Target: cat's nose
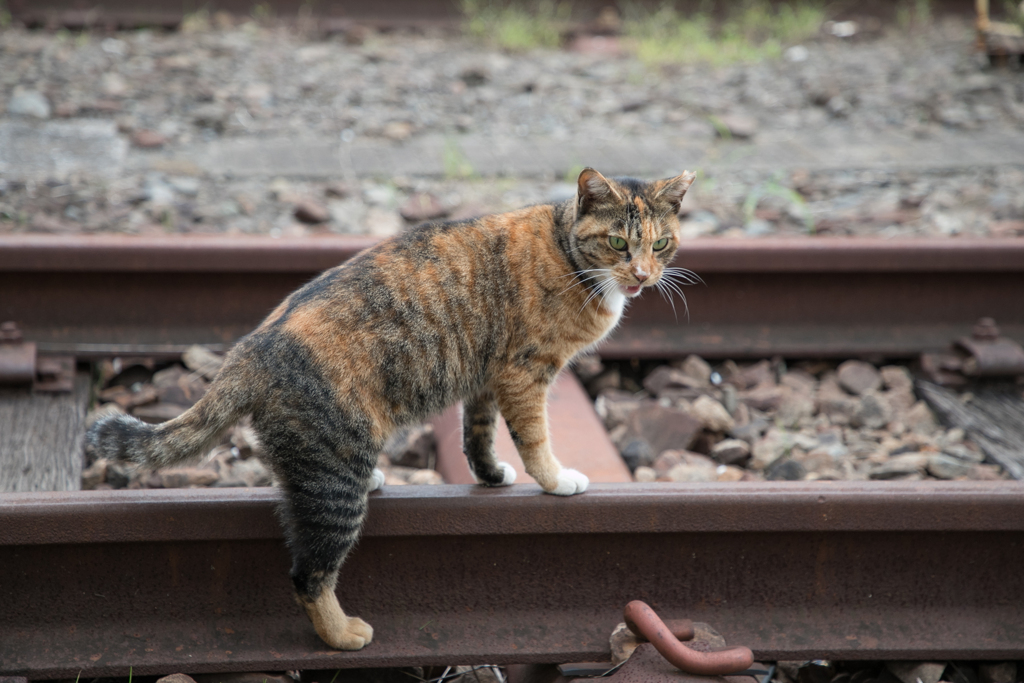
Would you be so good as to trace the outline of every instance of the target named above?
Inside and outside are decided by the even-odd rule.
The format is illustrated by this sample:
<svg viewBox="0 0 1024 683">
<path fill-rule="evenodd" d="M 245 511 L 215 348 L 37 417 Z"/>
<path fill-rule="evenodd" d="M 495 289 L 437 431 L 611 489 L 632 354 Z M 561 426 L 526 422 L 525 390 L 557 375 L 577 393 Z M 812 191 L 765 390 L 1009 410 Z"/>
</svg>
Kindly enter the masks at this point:
<svg viewBox="0 0 1024 683">
<path fill-rule="evenodd" d="M 638 281 L 642 283 L 648 279 L 650 275 L 648 272 L 641 269 L 637 269 L 633 271 L 635 277 Z"/>
</svg>

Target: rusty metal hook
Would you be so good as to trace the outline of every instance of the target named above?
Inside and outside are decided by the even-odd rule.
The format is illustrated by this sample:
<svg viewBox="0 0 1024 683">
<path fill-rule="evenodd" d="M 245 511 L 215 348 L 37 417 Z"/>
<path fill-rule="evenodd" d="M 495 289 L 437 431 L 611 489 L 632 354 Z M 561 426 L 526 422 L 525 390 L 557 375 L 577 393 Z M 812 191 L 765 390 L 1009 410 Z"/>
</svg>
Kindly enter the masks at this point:
<svg viewBox="0 0 1024 683">
<path fill-rule="evenodd" d="M 684 672 L 699 675 L 724 675 L 741 672 L 749 668 L 754 660 L 753 653 L 749 648 L 738 646 L 711 652 L 699 652 L 686 647 L 665 623 L 646 603 L 636 600 L 629 603 L 624 609 L 624 619 L 628 627 L 639 637 L 646 638 L 665 659 Z M 693 638 L 691 625 L 689 638 Z"/>
</svg>

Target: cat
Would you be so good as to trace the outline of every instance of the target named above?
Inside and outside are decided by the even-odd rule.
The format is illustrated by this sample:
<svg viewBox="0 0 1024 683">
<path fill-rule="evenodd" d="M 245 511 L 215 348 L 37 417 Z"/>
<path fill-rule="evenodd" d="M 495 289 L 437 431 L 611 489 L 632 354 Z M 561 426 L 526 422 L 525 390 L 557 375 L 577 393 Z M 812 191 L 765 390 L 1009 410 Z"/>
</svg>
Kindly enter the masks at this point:
<svg viewBox="0 0 1024 683">
<path fill-rule="evenodd" d="M 86 434 L 86 450 L 92 457 L 127 460 L 154 468 L 202 457 L 237 420 L 250 414 L 267 463 L 284 492 L 280 513 L 293 563 L 290 573 L 298 603 L 304 608 L 318 635 L 332 648 L 356 651 L 372 641 L 373 629 L 366 621 L 343 613 L 334 591 L 339 568 L 358 536 L 367 508 L 367 494 L 383 485 L 384 474 L 375 467 L 378 452 L 392 431 L 463 401 L 464 450 L 476 479 L 484 486 L 512 485 L 516 471 L 494 456 L 496 419 L 501 412 L 527 471 L 548 494 L 571 495 L 584 492 L 590 483 L 584 474 L 561 466 L 549 446 L 546 403 L 548 389 L 562 368 L 580 351 L 593 347 L 616 327 L 629 300 L 648 287 L 674 287 L 669 266 L 680 244 L 679 207 L 695 174 L 648 183 L 629 178 L 608 179 L 589 167 L 579 174 L 575 199 L 469 220 L 426 223 L 386 240 L 321 275 L 290 295 L 252 332 L 235 344 L 205 396 L 183 415 L 157 426 L 126 415 L 99 420 Z"/>
</svg>

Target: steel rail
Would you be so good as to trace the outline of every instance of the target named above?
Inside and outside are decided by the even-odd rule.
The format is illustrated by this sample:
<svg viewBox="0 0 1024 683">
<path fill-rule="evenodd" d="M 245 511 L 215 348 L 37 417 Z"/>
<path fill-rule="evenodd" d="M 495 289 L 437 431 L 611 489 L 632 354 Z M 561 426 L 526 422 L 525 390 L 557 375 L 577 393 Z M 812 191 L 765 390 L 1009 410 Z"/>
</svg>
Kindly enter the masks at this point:
<svg viewBox="0 0 1024 683">
<path fill-rule="evenodd" d="M 596 485 L 584 495 L 567 499 L 546 496 L 529 484 L 494 491 L 471 486 L 391 487 L 373 495 L 364 536 L 344 567 L 338 588 L 342 603 L 376 627 L 375 641 L 362 651 L 343 653 L 326 650 L 291 598 L 287 556 L 273 512 L 278 493 L 271 489 L 216 489 L 10 494 L 0 499 L 0 676 L 46 678 L 185 672 L 338 668 L 435 664 L 594 661 L 609 657 L 608 637 L 629 601 L 641 598 L 666 618 L 679 616 L 712 623 L 730 642 L 748 645 L 759 659 L 1020 659 L 1024 653 L 1024 583 L 1013 579 L 1024 562 L 1024 488 L 1009 482 L 792 483 Z"/>
<path fill-rule="evenodd" d="M 647 294 L 630 307 L 625 322 L 600 350 L 605 357 L 671 357 L 695 353 L 709 357 L 849 357 L 862 356 L 911 357 L 968 334 L 979 316 L 995 317 L 1005 335 L 1024 343 L 1024 241 L 1008 239 L 942 239 L 898 240 L 822 238 L 818 239 L 696 240 L 685 244 L 675 263 L 697 272 L 706 283 L 687 288 L 689 317 L 677 300 L 678 315 L 656 294 Z M 0 242 L 0 320 L 15 320 L 41 350 L 86 356 L 112 353 L 178 353 L 192 343 L 227 345 L 253 328 L 284 296 L 320 271 L 341 262 L 375 242 L 365 237 L 324 237 L 304 239 L 197 237 L 164 238 L 3 236 Z"/>
<path fill-rule="evenodd" d="M 8 7 L 13 19 L 29 26 L 84 28 L 96 26 L 116 28 L 153 27 L 177 28 L 188 11 L 199 5 L 172 0 L 107 0 L 101 4 L 90 5 L 79 0 L 8 0 Z M 325 20 L 331 24 L 359 23 L 385 27 L 420 26 L 434 24 L 458 25 L 462 18 L 459 3 L 448 0 L 388 0 L 384 2 L 367 3 L 354 0 L 334 0 L 324 3 L 312 3 L 301 0 L 270 0 L 264 3 L 269 15 L 278 18 L 294 18 L 300 16 Z M 623 7 L 630 4 L 606 0 L 577 0 L 573 4 L 574 17 L 590 18 L 607 5 Z M 858 17 L 869 16 L 892 19 L 894 14 L 892 3 L 873 0 L 858 3 L 856 13 Z M 253 7 L 251 0 L 218 0 L 206 5 L 210 10 L 225 11 L 240 16 L 251 16 Z M 936 0 L 934 12 L 944 14 L 971 15 L 973 8 L 962 0 Z M 689 3 L 695 11 L 698 7 L 696 0 Z"/>
</svg>

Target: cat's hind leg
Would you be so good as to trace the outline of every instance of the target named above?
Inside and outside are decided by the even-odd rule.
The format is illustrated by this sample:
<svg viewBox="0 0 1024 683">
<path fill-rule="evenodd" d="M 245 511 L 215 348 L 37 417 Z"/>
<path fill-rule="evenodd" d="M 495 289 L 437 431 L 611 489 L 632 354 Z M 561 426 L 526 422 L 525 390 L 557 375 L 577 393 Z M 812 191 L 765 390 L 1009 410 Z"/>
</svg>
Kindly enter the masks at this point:
<svg viewBox="0 0 1024 683">
<path fill-rule="evenodd" d="M 507 463 L 498 461 L 495 454 L 494 447 L 497 420 L 499 412 L 495 396 L 490 392 L 485 392 L 463 403 L 463 446 L 473 475 L 478 482 L 487 486 L 502 486 L 514 483 L 516 476 L 515 470 Z"/>
<path fill-rule="evenodd" d="M 293 562 L 290 574 L 298 603 L 303 607 L 322 640 L 334 649 L 357 650 L 371 642 L 373 635 L 373 628 L 360 618 L 346 615 L 336 598 L 335 589 L 339 568 L 358 537 L 367 509 L 367 495 L 372 476 L 375 451 L 368 443 L 365 448 L 354 449 L 349 438 L 343 443 L 321 424 L 297 424 L 292 420 L 282 420 L 278 417 L 271 426 L 257 425 L 261 441 L 284 492 L 284 501 L 280 511 Z"/>
</svg>

